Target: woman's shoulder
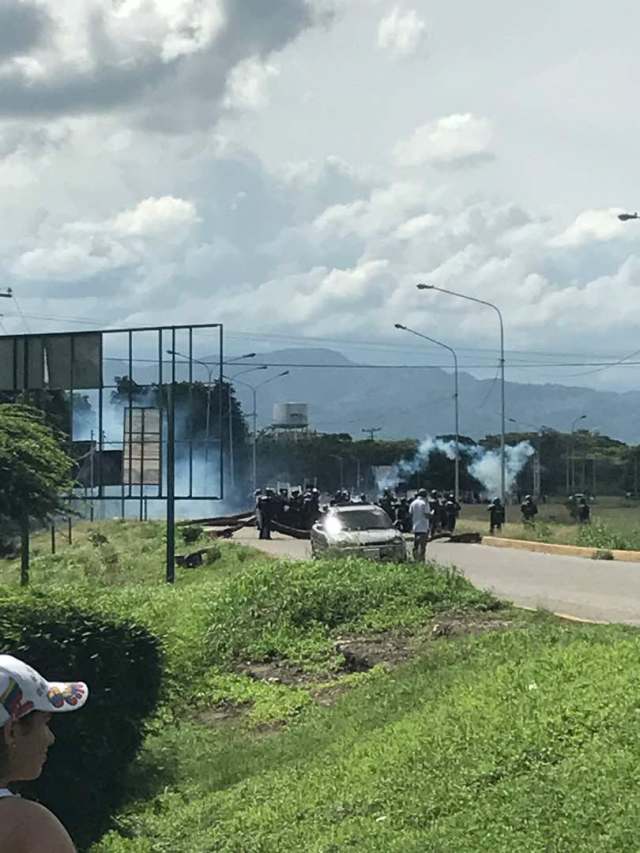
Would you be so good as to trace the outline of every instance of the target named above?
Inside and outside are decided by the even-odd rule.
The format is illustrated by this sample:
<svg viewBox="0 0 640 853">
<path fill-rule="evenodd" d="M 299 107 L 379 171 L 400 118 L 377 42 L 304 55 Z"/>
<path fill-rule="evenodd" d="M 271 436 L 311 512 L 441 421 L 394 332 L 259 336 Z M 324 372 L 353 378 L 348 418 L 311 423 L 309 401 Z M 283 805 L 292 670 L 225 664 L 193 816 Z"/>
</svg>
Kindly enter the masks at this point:
<svg viewBox="0 0 640 853">
<path fill-rule="evenodd" d="M 40 804 L 16 797 L 0 800 L 0 853 L 27 853 L 46 850 L 52 853 L 75 853 L 75 849 L 68 834 L 58 819 L 50 811 Z"/>
</svg>

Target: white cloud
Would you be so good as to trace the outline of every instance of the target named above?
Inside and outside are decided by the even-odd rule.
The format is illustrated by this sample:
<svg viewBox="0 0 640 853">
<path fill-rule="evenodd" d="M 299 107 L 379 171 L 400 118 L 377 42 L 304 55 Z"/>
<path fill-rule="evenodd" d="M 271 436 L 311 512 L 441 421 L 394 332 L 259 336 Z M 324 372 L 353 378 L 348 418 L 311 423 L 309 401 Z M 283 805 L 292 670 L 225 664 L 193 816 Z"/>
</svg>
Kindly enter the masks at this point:
<svg viewBox="0 0 640 853">
<path fill-rule="evenodd" d="M 394 153 L 396 163 L 401 166 L 418 166 L 424 164 L 445 167 L 454 167 L 473 164 L 492 157 L 493 129 L 490 120 L 467 113 L 451 115 L 423 125 L 417 128 L 409 139 L 400 142 L 396 145 Z"/>
<path fill-rule="evenodd" d="M 227 84 L 227 92 L 224 102 L 224 106 L 232 110 L 260 109 L 268 104 L 268 84 L 271 79 L 278 76 L 279 72 L 275 66 L 261 61 L 256 57 L 251 57 L 236 65 L 231 71 Z"/>
<path fill-rule="evenodd" d="M 562 233 L 551 240 L 550 245 L 558 247 L 578 247 L 593 242 L 607 241 L 624 235 L 628 228 L 618 218 L 618 214 L 623 213 L 622 209 L 595 209 L 581 212 L 573 223 Z"/>
<path fill-rule="evenodd" d="M 398 57 L 404 57 L 414 55 L 425 43 L 427 35 L 427 27 L 425 22 L 414 9 L 404 11 L 396 5 L 380 22 L 378 28 L 378 46 L 383 49 Z"/>
<path fill-rule="evenodd" d="M 89 240 L 75 243 L 61 240 L 51 246 L 27 251 L 17 259 L 12 269 L 13 275 L 20 279 L 39 281 L 66 282 L 78 282 L 93 278 L 100 273 L 119 268 L 131 263 L 132 259 L 123 247 L 113 244 L 106 244 L 100 249 Z"/>
<path fill-rule="evenodd" d="M 151 269 L 157 261 L 165 263 L 185 252 L 181 246 L 192 228 L 200 221 L 194 203 L 172 197 L 147 198 L 136 206 L 102 222 L 76 221 L 68 223 L 56 231 L 45 227 L 36 237 L 36 246 L 25 251 L 16 258 L 11 267 L 11 273 L 19 279 L 69 283 L 86 281 L 104 273 L 128 267 Z"/>
<path fill-rule="evenodd" d="M 115 233 L 127 236 L 158 236 L 176 234 L 192 227 L 200 221 L 195 207 L 192 202 L 167 196 L 160 198 L 149 198 L 139 203 L 134 209 L 123 212 L 116 217 L 113 223 Z"/>
<path fill-rule="evenodd" d="M 11 0 L 11 9 L 2 19 L 11 32 L 32 27 L 24 36 L 25 49 L 18 55 L 8 49 L 3 52 L 3 38 L 0 34 L 0 118 L 127 114 L 136 116 L 139 124 L 186 134 L 195 127 L 213 127 L 226 105 L 255 108 L 264 102 L 266 81 L 277 72 L 268 59 L 322 17 L 315 4 L 306 0 L 270 0 L 267 23 L 260 3 L 223 0 L 40 0 L 33 7 L 32 21 L 25 23 L 23 9 L 32 8 L 31 0 Z"/>
</svg>

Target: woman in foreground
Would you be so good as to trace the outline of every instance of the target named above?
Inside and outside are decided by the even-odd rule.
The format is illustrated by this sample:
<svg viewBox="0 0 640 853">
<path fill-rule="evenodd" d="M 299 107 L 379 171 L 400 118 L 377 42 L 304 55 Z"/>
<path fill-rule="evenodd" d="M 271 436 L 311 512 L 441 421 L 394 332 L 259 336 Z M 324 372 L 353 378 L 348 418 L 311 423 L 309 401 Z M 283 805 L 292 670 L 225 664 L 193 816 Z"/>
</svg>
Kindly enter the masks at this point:
<svg viewBox="0 0 640 853">
<path fill-rule="evenodd" d="M 56 741 L 49 725 L 53 714 L 77 710 L 86 703 L 89 688 L 83 683 L 49 683 L 25 663 L 9 655 L 0 655 L 0 853 L 75 853 L 75 848 L 65 828 L 51 812 L 41 805 L 21 798 L 11 791 L 12 783 L 35 780 L 41 775 L 49 747 Z"/>
</svg>

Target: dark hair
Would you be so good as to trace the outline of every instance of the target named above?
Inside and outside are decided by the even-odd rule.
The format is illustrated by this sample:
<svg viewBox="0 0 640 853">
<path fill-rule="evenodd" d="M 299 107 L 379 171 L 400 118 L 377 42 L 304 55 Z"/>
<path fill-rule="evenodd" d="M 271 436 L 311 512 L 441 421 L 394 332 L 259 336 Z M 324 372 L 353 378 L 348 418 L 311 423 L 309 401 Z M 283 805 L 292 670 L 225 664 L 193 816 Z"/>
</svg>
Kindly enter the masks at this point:
<svg viewBox="0 0 640 853">
<path fill-rule="evenodd" d="M 3 734 L 3 726 L 0 730 L 0 776 L 8 770 L 9 762 L 9 749 Z M 35 718 L 35 712 L 31 712 L 18 720 L 18 723 L 22 729 L 29 729 L 33 723 Z"/>
</svg>

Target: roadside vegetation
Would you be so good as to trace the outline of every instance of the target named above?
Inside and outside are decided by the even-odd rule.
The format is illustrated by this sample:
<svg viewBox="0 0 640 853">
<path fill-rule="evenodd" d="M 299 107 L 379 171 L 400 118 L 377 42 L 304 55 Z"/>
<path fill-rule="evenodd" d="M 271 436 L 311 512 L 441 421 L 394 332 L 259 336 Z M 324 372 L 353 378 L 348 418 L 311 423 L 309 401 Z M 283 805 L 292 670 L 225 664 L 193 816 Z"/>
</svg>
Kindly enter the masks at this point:
<svg viewBox="0 0 640 853">
<path fill-rule="evenodd" d="M 111 830 L 89 848 L 94 853 L 166 853 L 328 851 L 511 851 L 636 850 L 638 810 L 633 792 L 640 753 L 637 725 L 640 704 L 635 687 L 640 677 L 640 635 L 632 628 L 561 623 L 549 615 L 518 610 L 475 588 L 454 569 L 432 565 L 380 565 L 361 560 L 292 562 L 272 559 L 246 547 L 200 539 L 180 546 L 181 553 L 211 545 L 211 559 L 198 569 L 179 568 L 175 588 L 164 584 L 164 528 L 162 524 L 112 521 L 77 525 L 71 547 L 62 541 L 53 557 L 47 532 L 36 536 L 30 592 L 19 590 L 17 561 L 0 562 L 2 601 L 56 608 L 69 601 L 102 619 L 127 620 L 159 639 L 163 670 L 156 712 L 144 723 L 144 745 L 124 777 L 124 800 L 113 817 Z"/>
<path fill-rule="evenodd" d="M 120 816 L 119 827 L 94 848 L 98 853 L 193 851 L 416 851 L 460 851 L 637 850 L 638 799 L 633 795 L 640 751 L 637 727 L 640 641 L 631 629 L 554 625 L 540 617 L 525 620 L 525 626 L 434 644 L 411 663 L 394 670 L 374 670 L 328 707 L 313 706 L 285 730 L 252 735 L 238 725 L 212 726 L 188 720 L 150 737 L 138 767 L 141 782 L 156 773 L 156 790 Z"/>
<path fill-rule="evenodd" d="M 523 525 L 518 505 L 508 507 L 508 521 L 503 527 L 501 535 L 506 538 L 590 547 L 605 550 L 640 550 L 640 502 L 604 498 L 592 505 L 592 524 L 580 526 L 571 520 L 565 503 L 554 502 L 538 505 L 539 511 L 535 525 Z M 488 513 L 485 505 L 464 505 L 458 525 L 459 532 L 477 532 L 488 536 Z"/>
</svg>

